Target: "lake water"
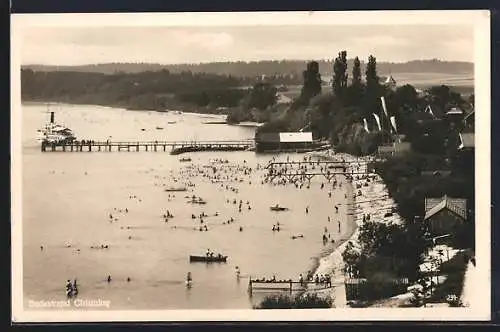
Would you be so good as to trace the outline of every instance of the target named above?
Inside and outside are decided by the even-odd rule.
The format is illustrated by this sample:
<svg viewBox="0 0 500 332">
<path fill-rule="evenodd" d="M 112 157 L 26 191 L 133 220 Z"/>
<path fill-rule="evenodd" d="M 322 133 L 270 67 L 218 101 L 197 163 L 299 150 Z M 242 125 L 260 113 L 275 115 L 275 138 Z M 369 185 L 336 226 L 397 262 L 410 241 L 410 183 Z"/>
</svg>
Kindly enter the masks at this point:
<svg viewBox="0 0 500 332">
<path fill-rule="evenodd" d="M 316 259 L 332 248 L 322 244 L 322 235 L 326 225 L 333 239 L 347 238 L 355 226 L 345 221 L 345 205 L 341 205 L 339 214 L 335 214 L 334 205 L 346 203 L 342 189 L 335 189 L 330 199 L 327 188 L 320 189 L 321 177 L 313 178 L 310 189 L 297 189 L 292 186 L 275 186 L 261 182 L 264 170 L 256 168 L 257 164 L 264 165 L 274 156 L 250 152 L 206 152 L 172 156 L 165 152 L 41 152 L 36 139 L 36 130 L 44 125 L 48 118 L 46 105 L 23 105 L 22 129 L 23 205 L 23 285 L 25 307 L 29 300 L 65 300 L 65 280 L 77 278 L 80 298 L 110 300 L 112 309 L 222 309 L 249 308 L 265 295 L 257 293 L 251 298 L 247 294 L 248 276 L 293 279 L 313 268 Z M 253 138 L 254 128 L 202 123 L 221 119 L 217 116 L 132 111 L 94 106 L 52 105 L 51 110 L 56 112 L 56 120 L 70 127 L 80 139 L 107 140 L 220 140 Z M 230 163 L 218 166 L 221 173 L 230 176 L 232 181 L 214 183 L 202 175 L 188 176 L 188 166 L 203 170 L 215 158 L 227 159 Z M 227 264 L 189 263 L 189 255 L 204 254 L 208 248 L 229 256 Z M 171 193 L 163 191 L 166 186 L 177 186 L 184 182 L 193 182 L 192 191 Z M 192 220 L 191 215 L 203 212 L 211 216 L 204 219 L 209 231 L 199 232 L 199 220 Z M 207 200 L 207 205 L 189 205 L 184 195 L 195 195 Z M 286 212 L 272 212 L 268 207 L 278 203 L 291 209 Z M 234 166 L 253 167 L 250 175 L 234 172 Z M 188 271 L 192 273 L 194 285 L 188 290 L 184 282 Z M 277 159 L 302 159 L 304 155 L 277 155 Z M 167 224 L 161 216 L 168 210 L 175 216 Z M 231 202 L 235 199 L 244 201 L 242 212 Z M 278 222 L 283 226 L 280 232 L 272 232 L 272 225 Z M 108 244 L 110 249 L 96 250 L 89 246 Z M 192 157 L 192 163 L 181 163 L 179 157 Z M 234 274 L 237 265 L 243 277 L 238 281 Z M 292 240 L 293 234 L 303 234 L 305 238 Z M 232 217 L 236 220 L 227 226 L 222 223 Z M 337 220 L 341 222 L 341 232 L 337 231 Z M 110 212 L 117 220 L 110 223 Z M 109 274 L 113 278 L 109 284 L 106 279 Z M 238 193 L 226 188 L 236 187 Z"/>
</svg>

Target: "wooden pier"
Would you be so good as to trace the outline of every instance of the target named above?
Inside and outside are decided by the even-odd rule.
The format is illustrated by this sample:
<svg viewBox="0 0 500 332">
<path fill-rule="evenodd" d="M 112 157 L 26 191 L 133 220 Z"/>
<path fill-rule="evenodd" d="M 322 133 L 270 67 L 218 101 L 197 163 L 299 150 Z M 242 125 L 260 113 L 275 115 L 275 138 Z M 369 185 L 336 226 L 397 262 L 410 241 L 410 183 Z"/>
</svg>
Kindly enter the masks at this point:
<svg viewBox="0 0 500 332">
<path fill-rule="evenodd" d="M 97 152 L 125 151 L 129 152 L 132 151 L 137 152 L 141 151 L 164 152 L 168 151 L 172 154 L 178 154 L 186 152 L 209 151 L 223 151 L 246 150 L 254 148 L 254 139 L 248 139 L 246 140 L 231 140 L 209 141 L 115 141 L 95 141 L 91 140 L 70 142 L 61 142 L 57 143 L 45 142 L 41 142 L 41 152 Z"/>
<path fill-rule="evenodd" d="M 268 173 L 265 178 L 271 182 L 276 179 L 282 180 L 284 179 L 290 182 L 297 180 L 307 180 L 309 183 L 314 176 L 324 176 L 329 183 L 334 179 L 336 175 L 344 175 L 351 176 L 368 174 L 367 170 L 355 170 L 355 166 L 362 163 L 357 162 L 335 161 L 290 161 L 286 162 L 271 162 L 264 168 L 268 169 Z"/>
<path fill-rule="evenodd" d="M 309 288 L 311 285 L 315 286 L 312 290 L 319 290 L 326 289 L 334 287 L 339 286 L 331 282 L 299 281 L 285 280 L 281 280 L 271 281 L 273 280 L 263 281 L 259 280 L 250 278 L 248 286 L 248 292 L 251 297 L 254 291 L 286 291 L 293 294 L 293 291 L 302 291 Z"/>
</svg>

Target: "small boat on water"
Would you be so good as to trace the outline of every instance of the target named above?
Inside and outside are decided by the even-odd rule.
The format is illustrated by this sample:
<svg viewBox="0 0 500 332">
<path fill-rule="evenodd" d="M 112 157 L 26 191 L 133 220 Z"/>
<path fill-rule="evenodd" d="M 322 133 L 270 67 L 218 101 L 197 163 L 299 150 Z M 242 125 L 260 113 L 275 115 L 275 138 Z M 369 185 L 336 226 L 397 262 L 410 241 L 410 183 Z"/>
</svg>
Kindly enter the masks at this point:
<svg viewBox="0 0 500 332">
<path fill-rule="evenodd" d="M 192 199 L 188 201 L 188 203 L 195 204 L 199 204 L 203 205 L 206 204 L 206 200 L 205 202 L 202 198 L 192 198 Z"/>
<path fill-rule="evenodd" d="M 179 161 L 182 162 L 188 162 L 192 161 L 192 159 L 188 157 L 183 157 L 185 158 L 180 158 Z"/>
<path fill-rule="evenodd" d="M 187 191 L 187 188 L 185 187 L 170 187 L 165 189 L 165 192 L 180 192 Z"/>
<path fill-rule="evenodd" d="M 169 121 L 168 124 L 176 124 L 176 121 Z"/>
<path fill-rule="evenodd" d="M 289 209 L 285 207 L 281 207 L 277 204 L 278 205 L 272 206 L 271 205 L 270 210 L 275 211 L 285 211 L 289 210 Z"/>
<path fill-rule="evenodd" d="M 202 256 L 190 255 L 190 262 L 196 262 L 215 263 L 223 263 L 227 262 L 227 256 L 220 255 L 214 256 L 208 256 L 206 255 Z"/>
<path fill-rule="evenodd" d="M 165 128 L 157 126 L 156 129 L 158 130 L 162 130 Z"/>
</svg>

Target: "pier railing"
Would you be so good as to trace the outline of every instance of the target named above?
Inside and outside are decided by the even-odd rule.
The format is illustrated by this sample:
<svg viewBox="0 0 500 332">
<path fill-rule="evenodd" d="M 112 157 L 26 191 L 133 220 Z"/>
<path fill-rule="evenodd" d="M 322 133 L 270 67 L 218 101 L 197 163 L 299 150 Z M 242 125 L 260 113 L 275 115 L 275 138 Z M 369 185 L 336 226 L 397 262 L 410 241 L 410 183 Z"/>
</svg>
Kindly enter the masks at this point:
<svg viewBox="0 0 500 332">
<path fill-rule="evenodd" d="M 314 281 L 310 281 L 276 280 L 275 281 L 271 280 L 264 281 L 250 278 L 248 286 L 248 292 L 251 296 L 254 291 L 286 291 L 290 292 L 304 290 L 310 286 L 314 286 L 313 290 L 317 290 L 326 289 L 342 285 L 338 283 L 336 284 L 331 281 L 322 281 L 318 282 Z"/>
<path fill-rule="evenodd" d="M 141 149 L 147 151 L 166 151 L 167 147 L 172 149 L 171 153 L 176 154 L 193 151 L 215 151 L 219 150 L 224 151 L 237 150 L 241 150 L 254 147 L 254 139 L 244 139 L 242 140 L 215 140 L 197 141 L 193 140 L 189 141 L 162 141 L 158 140 L 150 141 L 102 141 L 86 140 L 67 142 L 42 142 L 41 147 L 42 152 L 52 151 L 53 152 L 57 151 L 64 152 L 68 151 L 73 152 L 111 151 L 115 150 L 120 151 L 140 151 Z"/>
<path fill-rule="evenodd" d="M 117 146 L 122 145 L 138 145 L 142 146 L 147 145 L 165 145 L 169 146 L 190 145 L 213 145 L 222 144 L 226 145 L 237 144 L 253 143 L 255 141 L 252 139 L 246 139 L 244 140 L 208 140 L 198 141 L 194 140 L 188 141 L 157 141 L 159 140 L 151 141 L 90 141 L 90 145 L 91 144 L 95 146 L 102 145 L 100 146 L 107 145 Z M 85 146 L 89 144 L 88 141 L 76 141 L 72 143 L 66 143 L 65 145 L 84 145 Z M 56 145 L 63 145 L 65 143 L 59 143 Z"/>
</svg>

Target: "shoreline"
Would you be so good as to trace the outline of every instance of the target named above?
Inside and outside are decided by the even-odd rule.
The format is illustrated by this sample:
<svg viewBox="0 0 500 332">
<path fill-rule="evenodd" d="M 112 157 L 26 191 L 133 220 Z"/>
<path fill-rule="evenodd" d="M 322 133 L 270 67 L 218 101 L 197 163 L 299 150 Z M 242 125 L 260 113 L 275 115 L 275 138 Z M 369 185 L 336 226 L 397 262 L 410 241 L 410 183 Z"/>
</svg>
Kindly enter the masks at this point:
<svg viewBox="0 0 500 332">
<path fill-rule="evenodd" d="M 219 111 L 215 108 L 206 108 L 188 105 L 184 105 L 180 104 L 173 107 L 169 107 L 162 109 L 138 109 L 131 107 L 133 106 L 128 107 L 124 105 L 103 104 L 81 103 L 73 103 L 65 101 L 64 102 L 60 101 L 32 100 L 21 100 L 21 105 L 42 105 L 55 106 L 59 105 L 80 106 L 87 106 L 108 108 L 117 109 L 128 111 L 147 112 L 167 113 L 172 112 L 177 112 L 197 114 L 218 116 L 223 117 L 221 116 L 227 117 L 228 113 L 228 110 Z"/>
<path fill-rule="evenodd" d="M 313 275 L 320 274 L 328 274 L 331 276 L 332 284 L 338 283 L 340 277 L 343 277 L 343 263 L 341 255 L 347 243 L 355 238 L 359 225 L 352 216 L 348 214 L 346 209 L 344 217 L 345 222 L 344 226 L 348 230 L 343 234 L 342 239 L 331 245 L 319 254 L 314 261 L 313 266 L 309 271 L 313 271 Z M 316 157 L 327 160 L 332 160 L 337 158 L 340 156 L 348 161 L 353 161 L 356 157 L 349 155 L 337 154 L 329 155 L 332 151 L 331 149 L 321 152 L 309 152 Z M 347 180 L 345 176 L 341 176 L 343 177 L 342 183 L 344 187 L 344 192 L 347 196 L 346 203 L 346 207 L 355 202 L 353 195 L 354 190 L 353 183 Z M 304 289 L 304 293 L 310 293 L 323 294 L 326 296 L 332 296 L 334 306 L 337 307 L 337 296 L 334 296 L 335 289 L 340 287 L 335 287 L 331 289 L 316 291 Z M 340 263 L 338 259 L 340 256 Z"/>
<path fill-rule="evenodd" d="M 343 308 L 348 307 L 346 298 L 344 282 L 344 264 L 342 254 L 349 242 L 356 244 L 361 222 L 354 215 L 349 213 L 349 206 L 355 205 L 358 199 L 353 196 L 354 192 L 355 180 L 351 182 L 345 181 L 347 197 L 345 215 L 346 225 L 351 228 L 343 241 L 339 241 L 326 255 L 319 256 L 317 267 L 314 274 L 330 274 L 332 283 L 339 285 L 332 288 L 320 291 L 315 291 L 315 293 L 332 298 L 332 308 Z M 357 161 L 361 161 L 365 158 L 359 158 L 345 153 L 334 154 L 332 150 L 327 150 L 322 153 L 314 152 L 315 156 L 328 160 L 336 159 L 340 157 L 350 162 Z M 312 291 L 305 290 L 305 293 Z"/>
</svg>

